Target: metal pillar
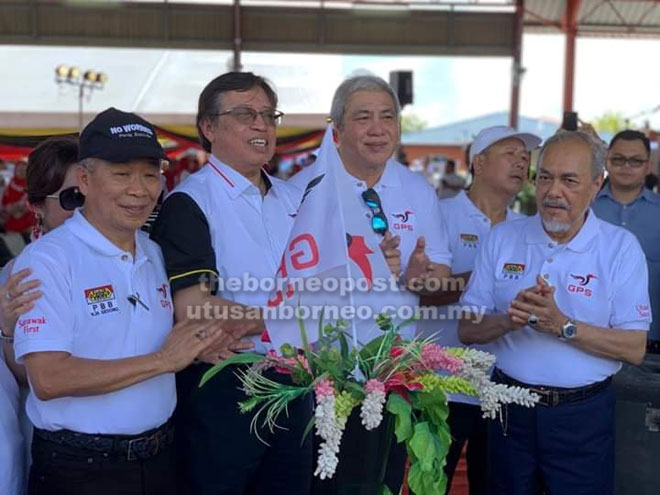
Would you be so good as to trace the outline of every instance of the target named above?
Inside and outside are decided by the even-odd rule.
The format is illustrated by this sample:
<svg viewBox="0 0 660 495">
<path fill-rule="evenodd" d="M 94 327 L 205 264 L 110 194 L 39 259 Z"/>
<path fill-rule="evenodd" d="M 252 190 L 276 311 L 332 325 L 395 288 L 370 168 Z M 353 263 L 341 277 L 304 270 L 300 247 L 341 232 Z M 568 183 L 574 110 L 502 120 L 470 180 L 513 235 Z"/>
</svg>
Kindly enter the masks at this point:
<svg viewBox="0 0 660 495">
<path fill-rule="evenodd" d="M 234 32 L 233 47 L 233 71 L 242 71 L 241 54 L 242 47 L 241 26 L 241 19 L 240 0 L 234 0 L 234 9 L 233 28 Z"/>
<path fill-rule="evenodd" d="M 577 31 L 577 19 L 581 4 L 581 0 L 567 0 L 563 26 L 566 37 L 565 51 L 564 70 L 563 107 L 564 112 L 568 112 L 573 111 L 574 103 L 574 85 L 575 63 L 575 58 Z"/>
<path fill-rule="evenodd" d="M 514 43 L 512 73 L 511 92 L 509 122 L 509 126 L 515 129 L 519 128 L 518 127 L 520 96 L 520 84 L 524 70 L 522 66 L 522 40 L 523 28 L 524 0 L 516 0 L 516 11 L 514 23 Z"/>
</svg>

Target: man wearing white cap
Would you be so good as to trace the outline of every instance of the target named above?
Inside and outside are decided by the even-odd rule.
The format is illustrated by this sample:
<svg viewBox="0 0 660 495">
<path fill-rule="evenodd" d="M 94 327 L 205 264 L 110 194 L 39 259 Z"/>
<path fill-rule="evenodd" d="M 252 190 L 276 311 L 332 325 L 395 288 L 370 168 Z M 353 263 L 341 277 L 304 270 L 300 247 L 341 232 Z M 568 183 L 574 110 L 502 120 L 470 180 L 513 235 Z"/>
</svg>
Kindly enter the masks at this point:
<svg viewBox="0 0 660 495">
<path fill-rule="evenodd" d="M 466 281 L 473 269 L 476 256 L 484 239 L 493 225 L 522 216 L 507 208 L 519 192 L 527 178 L 530 152 L 540 144 L 541 139 L 535 135 L 518 132 L 506 126 L 496 126 L 481 130 L 470 148 L 470 160 L 474 177 L 470 190 L 459 192 L 457 196 L 439 201 L 442 221 L 452 254 L 452 275 Z M 486 494 L 486 480 L 487 440 L 486 421 L 482 418 L 477 399 L 458 394 L 450 397 L 450 414 L 448 419 L 453 440 L 445 468 L 448 478 L 447 492 L 450 490 L 452 477 L 465 442 L 467 441 L 468 476 L 471 495 Z M 424 304 L 443 304 L 442 313 L 447 319 L 421 321 L 417 326 L 428 334 L 436 333 L 438 342 L 447 346 L 459 346 L 457 310 L 451 306 L 458 302 L 460 290 L 423 299 Z"/>
</svg>

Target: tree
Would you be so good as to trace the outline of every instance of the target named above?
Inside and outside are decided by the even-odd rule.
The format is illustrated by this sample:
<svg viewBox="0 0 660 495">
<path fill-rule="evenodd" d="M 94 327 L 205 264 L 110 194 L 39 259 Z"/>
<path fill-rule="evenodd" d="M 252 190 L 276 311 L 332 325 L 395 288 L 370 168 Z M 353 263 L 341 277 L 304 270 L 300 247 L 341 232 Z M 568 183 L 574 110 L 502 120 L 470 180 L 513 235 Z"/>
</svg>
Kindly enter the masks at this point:
<svg viewBox="0 0 660 495">
<path fill-rule="evenodd" d="M 403 133 L 419 131 L 425 129 L 427 126 L 427 122 L 423 120 L 417 115 L 413 113 L 408 113 L 410 114 L 403 115 L 401 123 L 402 131 Z"/>
<path fill-rule="evenodd" d="M 600 116 L 594 119 L 592 124 L 595 129 L 599 132 L 617 133 L 627 127 L 626 121 L 620 112 L 607 111 Z"/>
</svg>

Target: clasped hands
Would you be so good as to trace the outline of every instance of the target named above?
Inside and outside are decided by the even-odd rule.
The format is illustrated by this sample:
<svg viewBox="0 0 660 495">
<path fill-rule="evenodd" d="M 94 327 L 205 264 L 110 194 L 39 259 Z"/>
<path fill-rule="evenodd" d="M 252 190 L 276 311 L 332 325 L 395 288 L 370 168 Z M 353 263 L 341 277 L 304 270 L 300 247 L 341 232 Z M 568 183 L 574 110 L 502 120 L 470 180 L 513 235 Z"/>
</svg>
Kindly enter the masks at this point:
<svg viewBox="0 0 660 495">
<path fill-rule="evenodd" d="M 537 331 L 550 334 L 556 336 L 560 336 L 562 327 L 568 319 L 558 308 L 555 299 L 555 287 L 551 286 L 538 274 L 536 285 L 520 291 L 512 301 L 507 311 L 513 329 L 518 330 L 527 325 Z"/>
<path fill-rule="evenodd" d="M 425 280 L 429 277 L 433 270 L 432 264 L 425 252 L 425 239 L 421 235 L 417 240 L 416 245 L 408 261 L 404 278 L 407 288 L 421 289 Z M 381 242 L 380 247 L 391 273 L 397 281 L 401 279 L 401 252 L 398 248 L 400 243 L 400 236 L 394 236 L 388 231 Z"/>
</svg>

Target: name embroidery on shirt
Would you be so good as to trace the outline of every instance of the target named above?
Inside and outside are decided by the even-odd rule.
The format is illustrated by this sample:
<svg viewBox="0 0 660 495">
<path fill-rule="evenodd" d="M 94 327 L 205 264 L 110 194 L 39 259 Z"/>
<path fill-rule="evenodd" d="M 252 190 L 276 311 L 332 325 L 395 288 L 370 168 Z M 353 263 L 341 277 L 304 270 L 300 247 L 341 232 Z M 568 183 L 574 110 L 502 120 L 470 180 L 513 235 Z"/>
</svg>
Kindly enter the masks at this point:
<svg viewBox="0 0 660 495">
<path fill-rule="evenodd" d="M 85 289 L 84 293 L 90 315 L 91 316 L 97 316 L 119 311 L 116 300 L 114 289 L 112 285 L 108 284 L 100 287 Z"/>
<path fill-rule="evenodd" d="M 502 274 L 505 279 L 509 279 L 516 280 L 523 276 L 525 268 L 525 264 L 504 263 L 502 270 Z"/>
<path fill-rule="evenodd" d="M 399 221 L 392 224 L 393 230 L 401 231 L 402 230 L 409 231 L 413 231 L 414 229 L 413 225 L 409 224 L 410 219 L 410 215 L 414 215 L 414 211 L 406 210 L 401 213 L 393 213 L 390 215 Z"/>
<path fill-rule="evenodd" d="M 463 247 L 472 248 L 477 248 L 479 239 L 477 235 L 471 234 L 463 234 L 463 233 L 459 235 L 459 236 L 461 243 L 462 241 Z"/>
<path fill-rule="evenodd" d="M 46 318 L 42 316 L 40 317 L 36 317 L 19 319 L 18 322 L 19 329 L 25 334 L 39 333 L 40 329 L 40 325 L 46 324 Z"/>
<path fill-rule="evenodd" d="M 569 293 L 584 295 L 586 297 L 591 297 L 593 293 L 592 289 L 588 288 L 587 287 L 591 281 L 591 280 L 599 278 L 593 274 L 580 275 L 570 274 L 571 277 L 576 281 L 578 285 L 570 284 L 566 287 Z"/>
</svg>

